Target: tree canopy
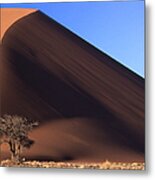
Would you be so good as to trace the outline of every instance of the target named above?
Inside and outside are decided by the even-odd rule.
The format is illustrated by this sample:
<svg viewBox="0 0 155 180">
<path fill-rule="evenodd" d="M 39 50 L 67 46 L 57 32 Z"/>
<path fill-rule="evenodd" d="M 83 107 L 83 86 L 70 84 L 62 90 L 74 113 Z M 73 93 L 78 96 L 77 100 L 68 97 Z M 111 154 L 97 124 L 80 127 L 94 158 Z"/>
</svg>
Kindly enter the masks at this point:
<svg viewBox="0 0 155 180">
<path fill-rule="evenodd" d="M 27 118 L 16 115 L 4 115 L 4 116 L 0 118 L 0 144 L 6 143 L 9 145 L 11 154 L 11 160 L 15 161 L 19 161 L 21 152 L 23 148 L 30 148 L 34 141 L 32 140 L 28 137 L 28 133 L 35 127 L 38 126 L 39 123 L 36 121 L 30 120 Z"/>
</svg>

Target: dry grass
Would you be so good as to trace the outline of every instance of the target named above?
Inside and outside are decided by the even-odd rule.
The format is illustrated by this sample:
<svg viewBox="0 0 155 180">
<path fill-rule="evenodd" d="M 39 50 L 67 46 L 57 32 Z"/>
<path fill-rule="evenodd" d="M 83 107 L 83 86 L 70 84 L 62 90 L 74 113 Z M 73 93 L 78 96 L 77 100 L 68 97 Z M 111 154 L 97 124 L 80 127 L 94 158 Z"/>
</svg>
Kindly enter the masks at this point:
<svg viewBox="0 0 155 180">
<path fill-rule="evenodd" d="M 131 163 L 117 162 L 110 162 L 106 160 L 105 162 L 99 163 L 80 163 L 62 162 L 52 162 L 54 161 L 47 162 L 31 161 L 27 161 L 20 163 L 14 163 L 9 160 L 5 160 L 1 162 L 1 166 L 4 167 L 25 167 L 42 168 L 70 168 L 87 169 L 101 169 L 105 170 L 109 169 L 114 170 L 144 170 L 145 166 L 144 168 L 145 164 L 143 163 L 135 162 Z"/>
</svg>

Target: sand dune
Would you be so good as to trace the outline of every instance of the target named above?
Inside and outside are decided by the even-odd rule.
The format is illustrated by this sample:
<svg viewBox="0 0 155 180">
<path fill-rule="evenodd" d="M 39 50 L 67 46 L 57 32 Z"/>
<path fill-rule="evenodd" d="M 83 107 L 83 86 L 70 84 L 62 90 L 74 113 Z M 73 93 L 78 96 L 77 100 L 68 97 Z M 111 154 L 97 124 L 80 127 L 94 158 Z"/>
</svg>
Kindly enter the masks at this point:
<svg viewBox="0 0 155 180">
<path fill-rule="evenodd" d="M 26 16 L 15 22 L 6 32 L 2 40 L 1 63 L 1 77 L 1 114 L 17 114 L 29 117 L 40 121 L 40 127 L 32 132 L 31 136 L 36 140 L 36 144 L 29 151 L 25 152 L 27 158 L 36 159 L 40 159 L 80 161 L 101 161 L 106 159 L 118 161 L 144 161 L 144 79 L 118 63 L 110 57 L 97 49 L 57 23 L 39 11 L 37 11 Z"/>
</svg>

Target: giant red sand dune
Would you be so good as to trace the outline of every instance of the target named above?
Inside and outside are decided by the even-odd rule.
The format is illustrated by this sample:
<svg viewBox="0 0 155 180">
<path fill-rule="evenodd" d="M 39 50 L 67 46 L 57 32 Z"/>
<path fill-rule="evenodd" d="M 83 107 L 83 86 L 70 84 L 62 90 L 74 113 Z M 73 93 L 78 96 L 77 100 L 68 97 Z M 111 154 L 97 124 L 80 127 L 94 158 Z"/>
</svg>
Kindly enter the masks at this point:
<svg viewBox="0 0 155 180">
<path fill-rule="evenodd" d="M 51 160 L 94 161 L 102 161 L 106 159 L 113 161 L 144 161 L 144 79 L 115 61 L 110 57 L 97 49 L 39 11 L 37 11 L 26 16 L 18 20 L 7 30 L 2 39 L 1 64 L 1 72 L 0 76 L 1 88 L 1 115 L 6 114 L 16 114 L 29 117 L 40 121 L 40 126 L 31 133 L 31 137 L 37 142 L 30 150 L 26 151 L 26 158 L 45 160 Z"/>
</svg>

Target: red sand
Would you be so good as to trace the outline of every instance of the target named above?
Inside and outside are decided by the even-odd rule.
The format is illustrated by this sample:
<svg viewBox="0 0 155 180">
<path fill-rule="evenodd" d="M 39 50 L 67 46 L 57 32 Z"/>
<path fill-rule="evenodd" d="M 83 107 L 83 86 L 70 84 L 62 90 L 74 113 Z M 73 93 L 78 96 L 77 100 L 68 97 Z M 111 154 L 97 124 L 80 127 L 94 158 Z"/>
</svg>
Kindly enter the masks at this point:
<svg viewBox="0 0 155 180">
<path fill-rule="evenodd" d="M 37 11 L 34 9 L 28 9 L 12 8 L 0 8 L 0 23 L 1 21 L 0 26 L 0 38 L 1 40 L 4 34 L 11 25 L 21 18 L 31 13 Z"/>
</svg>

